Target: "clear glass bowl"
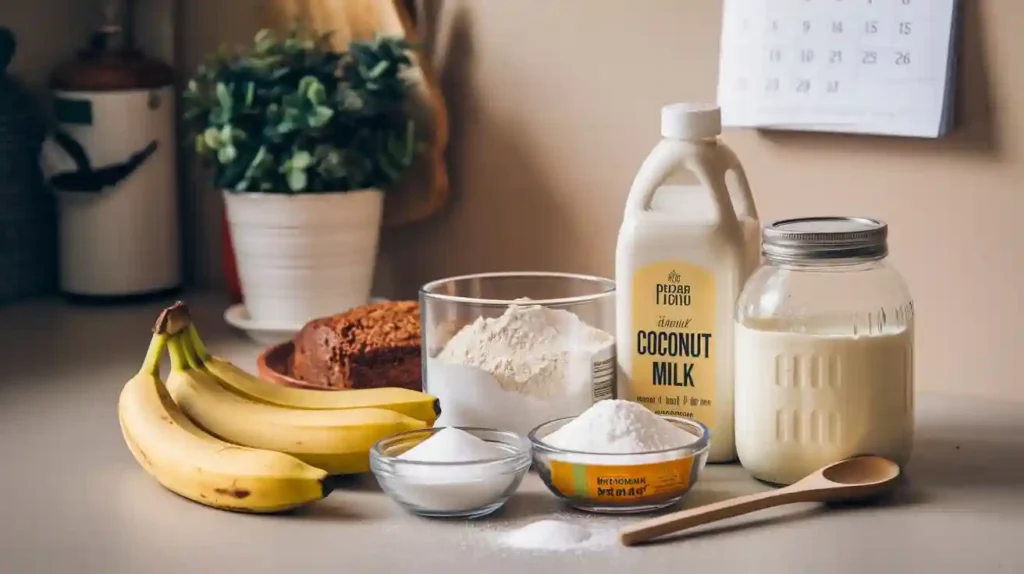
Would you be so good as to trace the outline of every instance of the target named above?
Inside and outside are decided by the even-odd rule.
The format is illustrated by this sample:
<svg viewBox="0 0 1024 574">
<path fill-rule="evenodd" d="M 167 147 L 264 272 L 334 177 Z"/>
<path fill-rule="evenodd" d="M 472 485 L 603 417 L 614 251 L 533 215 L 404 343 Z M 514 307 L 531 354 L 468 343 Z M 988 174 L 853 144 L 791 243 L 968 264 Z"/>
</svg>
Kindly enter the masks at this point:
<svg viewBox="0 0 1024 574">
<path fill-rule="evenodd" d="M 577 417 L 568 417 L 541 424 L 528 435 L 533 448 L 534 467 L 544 483 L 553 494 L 574 508 L 590 512 L 616 514 L 642 513 L 661 509 L 679 502 L 697 481 L 706 464 L 711 431 L 700 422 L 682 417 L 662 416 L 663 419 L 695 436 L 695 441 L 677 448 L 634 454 L 617 454 L 580 452 L 561 449 L 546 444 L 543 439 Z"/>
<path fill-rule="evenodd" d="M 468 275 L 434 281 L 423 286 L 420 292 L 423 338 L 423 389 L 439 399 L 442 411 L 437 426 L 471 426 L 511 430 L 524 436 L 537 425 L 556 418 L 580 414 L 596 402 L 614 396 L 616 382 L 614 281 L 594 276 L 547 272 L 511 272 Z M 508 350 L 522 343 L 533 344 L 544 325 L 554 325 L 543 337 L 555 336 L 566 359 L 554 378 L 552 365 L 534 359 L 516 364 L 515 355 Z M 503 328 L 507 341 L 497 341 L 482 333 Z M 549 355 L 561 354 L 548 349 Z"/>
<path fill-rule="evenodd" d="M 444 428 L 436 427 L 401 433 L 377 442 L 370 451 L 370 467 L 383 491 L 405 509 L 422 516 L 444 518 L 478 518 L 489 514 L 500 508 L 518 488 L 531 465 L 531 447 L 528 441 L 515 433 L 482 428 L 459 427 L 460 429 L 492 444 L 507 453 L 498 458 L 468 462 L 428 462 L 400 459 L 400 455 Z"/>
</svg>

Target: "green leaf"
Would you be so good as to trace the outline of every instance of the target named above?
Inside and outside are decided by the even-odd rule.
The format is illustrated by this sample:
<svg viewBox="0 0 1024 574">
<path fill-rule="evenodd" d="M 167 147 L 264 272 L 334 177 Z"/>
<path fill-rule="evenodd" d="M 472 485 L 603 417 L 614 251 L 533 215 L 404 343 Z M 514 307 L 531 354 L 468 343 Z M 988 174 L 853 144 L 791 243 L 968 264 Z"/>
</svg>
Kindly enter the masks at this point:
<svg viewBox="0 0 1024 574">
<path fill-rule="evenodd" d="M 307 117 L 307 121 L 311 127 L 318 128 L 326 125 L 334 114 L 333 110 L 325 106 L 317 106 Z"/>
<path fill-rule="evenodd" d="M 214 127 L 210 127 L 203 131 L 203 138 L 207 146 L 212 149 L 216 149 L 221 146 L 220 131 Z"/>
<path fill-rule="evenodd" d="M 252 106 L 254 100 L 255 94 L 255 84 L 252 82 L 248 82 L 247 87 L 245 99 L 245 107 L 248 108 Z"/>
<path fill-rule="evenodd" d="M 297 93 L 288 94 L 282 98 L 282 103 L 285 109 L 286 114 L 289 112 L 300 113 L 305 100 L 302 94 L 297 92 Z"/>
<path fill-rule="evenodd" d="M 216 87 L 216 94 L 219 105 L 226 110 L 230 110 L 232 105 L 231 96 L 227 86 L 222 82 L 217 82 Z"/>
<path fill-rule="evenodd" d="M 271 159 L 265 146 L 261 146 L 253 158 L 246 170 L 244 176 L 244 180 L 253 180 L 263 175 L 268 169 Z"/>
<path fill-rule="evenodd" d="M 369 71 L 368 76 L 371 78 L 377 78 L 389 67 L 389 61 L 383 60 L 379 62 Z"/>
<path fill-rule="evenodd" d="M 297 91 L 302 97 L 309 98 L 309 95 L 314 86 L 319 85 L 322 89 L 322 85 L 316 77 L 307 75 L 300 80 Z"/>
<path fill-rule="evenodd" d="M 305 170 L 311 165 L 313 157 L 309 152 L 302 150 L 304 151 L 298 151 L 291 156 L 290 165 L 292 169 Z"/>
<path fill-rule="evenodd" d="M 261 146 L 258 150 L 253 159 L 251 163 L 251 168 L 264 168 L 269 163 L 270 159 L 270 155 L 267 150 L 266 146 Z"/>
<path fill-rule="evenodd" d="M 204 134 L 199 134 L 194 137 L 195 152 L 201 155 L 205 153 L 209 148 L 206 144 Z"/>
<path fill-rule="evenodd" d="M 256 52 L 261 53 L 265 52 L 273 48 L 276 43 L 276 38 L 275 38 L 272 30 L 266 29 L 261 29 L 255 36 L 254 41 L 254 45 Z"/>
<path fill-rule="evenodd" d="M 287 177 L 287 182 L 291 191 L 296 192 L 305 190 L 308 180 L 306 172 L 302 170 L 295 169 L 288 172 Z"/>
<path fill-rule="evenodd" d="M 325 103 L 327 99 L 326 89 L 322 83 L 316 80 L 316 83 L 310 86 L 306 94 L 308 100 L 315 105 L 321 105 Z"/>
<path fill-rule="evenodd" d="M 209 120 L 212 125 L 223 125 L 230 121 L 230 110 L 218 107 L 212 110 L 209 115 Z"/>
<path fill-rule="evenodd" d="M 227 164 L 232 163 L 237 156 L 237 152 L 236 148 L 232 145 L 226 145 L 218 150 L 218 155 L 217 153 L 218 161 L 222 164 Z"/>
</svg>

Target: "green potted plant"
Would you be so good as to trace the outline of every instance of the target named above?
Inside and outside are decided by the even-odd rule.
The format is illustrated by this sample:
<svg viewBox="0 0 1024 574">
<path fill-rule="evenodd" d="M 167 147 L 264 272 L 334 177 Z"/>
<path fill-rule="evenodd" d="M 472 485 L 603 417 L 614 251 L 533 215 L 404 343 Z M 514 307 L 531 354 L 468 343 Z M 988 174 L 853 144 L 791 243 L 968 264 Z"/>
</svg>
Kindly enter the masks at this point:
<svg viewBox="0 0 1024 574">
<path fill-rule="evenodd" d="M 332 51 L 326 37 L 297 27 L 281 37 L 268 30 L 259 31 L 251 48 L 236 53 L 222 49 L 198 69 L 184 93 L 184 111 L 198 155 L 211 167 L 216 187 L 222 190 L 246 306 L 253 324 L 281 330 L 298 329 L 305 321 L 366 303 L 370 296 L 383 210 L 383 193 L 406 174 L 418 149 L 410 106 L 411 87 L 407 75 L 412 63 L 406 40 L 384 37 L 350 43 L 346 52 Z"/>
</svg>

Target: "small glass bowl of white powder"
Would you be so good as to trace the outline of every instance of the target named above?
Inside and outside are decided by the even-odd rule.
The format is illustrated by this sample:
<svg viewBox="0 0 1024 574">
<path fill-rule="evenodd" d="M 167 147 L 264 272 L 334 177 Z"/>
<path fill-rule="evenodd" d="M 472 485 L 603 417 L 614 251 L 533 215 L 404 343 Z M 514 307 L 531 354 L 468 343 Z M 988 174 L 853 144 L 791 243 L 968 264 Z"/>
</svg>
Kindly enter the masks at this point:
<svg viewBox="0 0 1024 574">
<path fill-rule="evenodd" d="M 647 512 L 671 506 L 681 500 L 697 481 L 706 463 L 711 432 L 700 422 L 687 418 L 657 415 L 638 403 L 613 399 L 600 401 L 579 416 L 556 419 L 538 426 L 528 435 L 533 447 L 534 467 L 551 492 L 571 506 L 584 511 L 621 514 Z"/>
<path fill-rule="evenodd" d="M 478 518 L 489 514 L 500 508 L 518 488 L 531 465 L 531 445 L 524 437 L 512 432 L 470 427 L 436 427 L 406 432 L 378 441 L 370 450 L 370 467 L 382 489 L 403 508 L 422 516 L 444 518 Z"/>
</svg>

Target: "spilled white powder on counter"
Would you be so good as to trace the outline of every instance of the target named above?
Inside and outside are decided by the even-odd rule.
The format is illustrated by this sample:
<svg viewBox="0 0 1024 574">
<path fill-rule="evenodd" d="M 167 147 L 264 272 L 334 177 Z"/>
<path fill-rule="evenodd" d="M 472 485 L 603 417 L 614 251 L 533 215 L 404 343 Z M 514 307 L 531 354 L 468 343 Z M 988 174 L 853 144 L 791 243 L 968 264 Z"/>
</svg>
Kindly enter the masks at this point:
<svg viewBox="0 0 1024 574">
<path fill-rule="evenodd" d="M 543 443 L 560 449 L 591 453 L 637 454 L 682 447 L 697 440 L 694 435 L 657 415 L 642 405 L 631 401 L 610 399 L 598 402 L 578 417 L 542 439 Z"/>
<path fill-rule="evenodd" d="M 498 543 L 502 546 L 515 549 L 548 552 L 595 550 L 609 546 L 615 542 L 613 531 L 595 530 L 579 524 L 549 519 L 542 519 L 502 534 L 498 539 Z"/>
</svg>

